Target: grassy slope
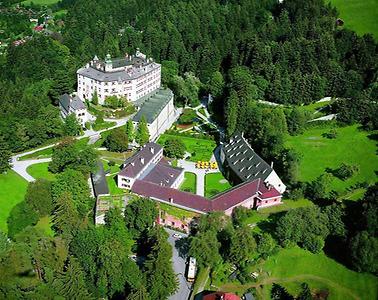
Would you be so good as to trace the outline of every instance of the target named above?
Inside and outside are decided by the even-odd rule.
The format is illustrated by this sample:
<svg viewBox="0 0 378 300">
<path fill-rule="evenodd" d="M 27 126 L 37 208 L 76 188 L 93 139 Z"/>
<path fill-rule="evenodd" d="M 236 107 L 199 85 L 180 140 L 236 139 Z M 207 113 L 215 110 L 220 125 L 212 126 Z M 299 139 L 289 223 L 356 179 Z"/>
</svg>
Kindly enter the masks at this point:
<svg viewBox="0 0 378 300">
<path fill-rule="evenodd" d="M 8 174 L 0 174 L 0 218 L 0 230 L 7 232 L 7 225 L 6 221 L 11 210 L 16 204 L 22 201 L 26 192 L 27 186 L 27 182 L 21 177 L 13 171 L 8 171 Z"/>
<path fill-rule="evenodd" d="M 215 142 L 211 140 L 201 139 L 190 137 L 174 135 L 166 134 L 162 134 L 157 142 L 161 145 L 164 146 L 165 141 L 169 138 L 179 139 L 182 140 L 185 145 L 188 152 L 192 154 L 192 155 L 189 159 L 192 161 L 196 162 L 200 160 L 203 161 L 209 161 L 211 157 L 216 146 Z"/>
<path fill-rule="evenodd" d="M 332 4 L 337 8 L 340 13 L 340 17 L 344 20 L 345 24 L 344 26 L 355 31 L 360 35 L 367 33 L 372 33 L 375 39 L 378 40 L 378 0 L 330 0 L 331 4 Z"/>
<path fill-rule="evenodd" d="M 189 172 L 185 172 L 184 176 L 185 176 L 184 180 L 180 187 L 180 190 L 183 190 L 188 191 L 192 193 L 195 193 L 196 191 L 196 174 Z"/>
<path fill-rule="evenodd" d="M 258 287 L 263 286 L 262 299 L 270 299 L 269 295 L 269 291 L 273 283 L 277 283 L 286 287 L 291 294 L 298 294 L 300 291 L 300 284 L 305 281 L 309 284 L 311 289 L 319 290 L 324 289 L 329 290 L 329 300 L 360 299 L 362 300 L 377 299 L 378 294 L 377 279 L 374 275 L 358 273 L 348 269 L 344 266 L 329 258 L 323 253 L 317 254 L 313 254 L 298 247 L 283 249 L 277 254 L 271 257 L 264 263 L 257 268 L 261 274 L 256 283 L 251 283 L 243 285 L 236 283 L 228 283 L 220 287 L 221 290 L 242 293 L 251 287 Z"/>
<path fill-rule="evenodd" d="M 312 128 L 308 130 L 303 134 L 298 136 L 288 137 L 287 146 L 293 148 L 302 155 L 299 173 L 300 180 L 306 181 L 310 181 L 324 173 L 326 168 L 336 169 L 344 162 L 359 165 L 360 171 L 350 179 L 343 181 L 335 178 L 331 187 L 337 191 L 342 191 L 346 188 L 358 182 L 365 182 L 373 183 L 376 179 L 375 171 L 378 164 L 378 158 L 376 155 L 377 148 L 374 140 L 368 138 L 369 133 L 358 130 L 357 125 L 337 128 L 338 135 L 336 139 L 329 139 L 321 136 L 324 133 L 329 132 L 330 128 Z"/>
<path fill-rule="evenodd" d="M 54 180 L 56 175 L 48 171 L 48 167 L 49 163 L 39 163 L 30 166 L 27 168 L 27 172 L 33 177 L 36 179 L 43 178 L 49 180 Z"/>
<path fill-rule="evenodd" d="M 269 273 L 270 280 L 275 277 L 278 282 L 293 281 L 299 283 L 305 281 L 309 281 L 310 287 L 321 288 L 325 287 L 330 290 L 330 295 L 329 299 L 377 299 L 378 293 L 377 282 L 377 278 L 372 275 L 358 273 L 350 270 L 333 260 L 322 254 L 313 254 L 305 250 L 296 247 L 289 249 L 284 249 L 274 256 L 268 259 L 262 268 Z M 298 292 L 299 288 L 298 284 L 290 284 L 286 287 L 292 292 Z"/>
<path fill-rule="evenodd" d="M 231 188 L 231 186 L 227 180 L 223 177 L 222 173 L 218 172 L 220 173 L 214 173 L 206 174 L 205 179 L 205 196 L 207 197 L 211 197 L 217 194 L 230 188 Z"/>
<path fill-rule="evenodd" d="M 60 1 L 58 0 L 26 0 L 28 1 L 23 1 L 22 4 L 26 5 L 30 5 L 32 1 L 34 4 L 41 5 L 49 5 L 54 4 Z"/>
</svg>

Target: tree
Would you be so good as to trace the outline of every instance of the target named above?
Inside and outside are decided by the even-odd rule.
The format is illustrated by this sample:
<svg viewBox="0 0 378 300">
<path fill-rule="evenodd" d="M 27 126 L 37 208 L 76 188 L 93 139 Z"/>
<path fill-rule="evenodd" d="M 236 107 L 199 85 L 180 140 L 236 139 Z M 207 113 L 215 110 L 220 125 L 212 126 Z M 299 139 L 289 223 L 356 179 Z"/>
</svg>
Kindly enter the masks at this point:
<svg viewBox="0 0 378 300">
<path fill-rule="evenodd" d="M 58 196 L 55 200 L 55 207 L 53 217 L 54 230 L 59 234 L 62 234 L 65 239 L 70 239 L 77 231 L 80 219 L 79 220 L 79 215 L 73 201 L 72 194 L 68 192 L 64 192 Z"/>
<path fill-rule="evenodd" d="M 87 181 L 83 174 L 79 171 L 68 169 L 63 172 L 57 175 L 56 179 L 53 183 L 52 187 L 52 191 L 53 199 L 56 206 L 56 201 L 62 194 L 66 193 L 70 194 L 65 196 L 65 198 L 70 198 L 78 212 L 81 217 L 85 217 L 92 208 L 94 204 L 94 199 L 90 197 L 90 194 Z"/>
<path fill-rule="evenodd" d="M 147 286 L 147 290 L 149 291 L 150 297 L 153 300 L 165 299 L 176 291 L 177 287 L 177 279 L 172 267 L 172 250 L 170 245 L 167 240 L 167 233 L 160 227 L 155 227 L 151 232 L 149 236 L 150 244 L 152 245 L 151 250 L 147 257 L 145 264 L 144 263 Z"/>
<path fill-rule="evenodd" d="M 144 232 L 152 228 L 156 219 L 158 215 L 158 211 L 155 202 L 145 198 L 143 198 L 138 201 L 133 202 L 126 206 L 124 213 L 126 227 L 130 230 L 134 237 L 138 237 Z"/>
<path fill-rule="evenodd" d="M 10 163 L 11 161 L 11 157 L 12 153 L 8 145 L 5 141 L 3 136 L 1 134 L 0 136 L 0 174 L 5 172 L 12 167 Z"/>
<path fill-rule="evenodd" d="M 148 293 L 145 287 L 143 286 L 139 287 L 141 288 L 135 290 L 127 296 L 126 300 L 149 300 L 150 298 Z"/>
<path fill-rule="evenodd" d="M 34 225 L 38 222 L 39 218 L 37 213 L 32 209 L 30 207 L 24 200 L 13 207 L 9 215 L 7 220 L 8 230 L 8 235 L 10 238 L 14 238 L 16 234 L 17 234 L 27 227 L 27 226 Z"/>
<path fill-rule="evenodd" d="M 88 174 L 89 172 L 93 172 L 97 167 L 96 163 L 98 155 L 91 145 L 87 145 L 83 146 L 77 141 L 72 138 L 68 137 L 58 144 L 53 150 L 52 160 L 49 164 L 49 170 L 54 173 L 58 173 L 70 168 L 80 171 L 84 174 Z"/>
<path fill-rule="evenodd" d="M 92 104 L 94 105 L 98 105 L 98 97 L 97 90 L 95 90 L 92 97 Z"/>
<path fill-rule="evenodd" d="M 310 288 L 309 287 L 307 283 L 302 283 L 301 286 L 302 290 L 299 295 L 298 298 L 298 300 L 311 300 L 313 299 Z"/>
<path fill-rule="evenodd" d="M 237 126 L 238 112 L 239 109 L 238 104 L 238 97 L 236 91 L 232 90 L 231 89 L 230 95 L 227 100 L 226 113 L 227 134 L 229 136 L 230 136 L 234 133 Z"/>
<path fill-rule="evenodd" d="M 126 124 L 126 134 L 128 138 L 128 141 L 132 142 L 135 138 L 134 126 L 133 123 L 131 119 L 129 119 Z"/>
<path fill-rule="evenodd" d="M 110 151 L 117 152 L 123 152 L 127 150 L 128 148 L 128 137 L 126 133 L 123 129 L 119 128 L 112 130 L 111 132 L 106 138 L 104 142 L 104 146 Z"/>
<path fill-rule="evenodd" d="M 258 236 L 257 247 L 257 251 L 261 254 L 266 257 L 272 254 L 272 253 L 276 247 L 277 246 L 275 241 L 269 233 L 262 233 L 262 234 Z"/>
<path fill-rule="evenodd" d="M 135 138 L 136 142 L 141 146 L 142 146 L 148 142 L 150 138 L 149 130 L 148 129 L 147 122 L 144 116 L 142 116 L 138 123 L 138 125 Z"/>
<path fill-rule="evenodd" d="M 186 150 L 186 146 L 185 145 L 181 139 L 173 138 L 169 138 L 171 139 L 167 139 L 164 144 L 164 152 L 167 157 L 174 158 L 183 158 L 185 154 Z"/>
<path fill-rule="evenodd" d="M 216 98 L 221 96 L 223 93 L 224 87 L 225 85 L 223 75 L 218 71 L 217 71 L 213 73 L 209 80 L 208 85 L 208 89 L 212 96 Z"/>
<path fill-rule="evenodd" d="M 51 190 L 51 183 L 44 179 L 38 179 L 34 182 L 31 182 L 28 187 L 25 197 L 25 201 L 32 210 L 37 213 L 39 217 L 47 216 L 51 214 L 53 207 L 52 195 Z"/>
<path fill-rule="evenodd" d="M 240 266 L 244 266 L 253 255 L 256 249 L 256 242 L 249 227 L 240 227 L 235 230 L 235 233 L 231 237 L 231 244 L 230 251 L 229 255 L 231 260 L 232 261 Z"/>
<path fill-rule="evenodd" d="M 206 232 L 201 231 L 195 236 L 190 238 L 190 245 L 189 254 L 197 259 L 199 266 L 206 267 L 211 267 L 213 268 L 219 264 L 222 260 L 221 255 L 220 257 L 219 250 L 221 245 L 218 241 L 216 235 L 211 231 L 204 231 Z"/>
<path fill-rule="evenodd" d="M 309 184 L 308 188 L 307 188 L 306 192 L 310 198 L 312 198 L 316 200 L 324 199 L 328 196 L 330 184 L 332 179 L 332 175 L 328 173 L 325 173 L 317 178 Z"/>
<path fill-rule="evenodd" d="M 69 114 L 65 119 L 65 121 L 63 129 L 65 135 L 68 136 L 77 136 L 81 134 L 82 130 L 82 128 L 80 124 L 77 119 L 75 114 Z"/>
<path fill-rule="evenodd" d="M 54 288 L 58 293 L 61 296 L 67 299 L 81 299 L 85 300 L 93 298 L 87 290 L 87 286 L 85 282 L 85 276 L 83 271 L 79 263 L 75 258 L 71 256 L 68 260 L 68 264 L 65 271 L 58 274 L 53 283 Z"/>
<path fill-rule="evenodd" d="M 356 270 L 360 272 L 367 272 L 378 273 L 378 237 L 370 236 L 368 232 L 363 231 L 357 233 L 350 241 L 349 245 L 351 253 L 351 261 Z"/>
<path fill-rule="evenodd" d="M 285 288 L 275 283 L 274 282 L 271 291 L 271 299 L 274 300 L 293 300 L 294 298 L 293 296 L 289 294 Z"/>
<path fill-rule="evenodd" d="M 305 114 L 303 110 L 297 107 L 294 107 L 288 115 L 286 119 L 287 121 L 288 132 L 292 135 L 295 135 L 300 134 L 304 131 L 306 122 L 306 118 Z"/>
</svg>

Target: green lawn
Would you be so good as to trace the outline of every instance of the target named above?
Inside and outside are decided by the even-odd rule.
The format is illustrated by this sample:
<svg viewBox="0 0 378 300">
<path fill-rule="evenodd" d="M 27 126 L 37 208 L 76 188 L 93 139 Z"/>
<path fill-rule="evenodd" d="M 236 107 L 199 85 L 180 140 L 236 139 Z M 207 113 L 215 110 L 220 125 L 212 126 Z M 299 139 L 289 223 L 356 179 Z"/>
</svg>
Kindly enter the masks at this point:
<svg viewBox="0 0 378 300">
<path fill-rule="evenodd" d="M 299 284 L 304 281 L 309 283 L 310 287 L 318 289 L 326 288 L 330 291 L 329 299 L 367 299 L 377 299 L 378 293 L 377 278 L 373 275 L 357 273 L 348 269 L 344 266 L 329 258 L 324 254 L 313 254 L 308 251 L 296 247 L 288 249 L 283 249 L 276 255 L 269 258 L 263 266 L 263 270 L 269 273 L 269 277 L 260 280 L 263 282 L 268 281 L 281 283 L 288 288 L 288 292 L 295 293 L 299 292 Z"/>
<path fill-rule="evenodd" d="M 93 130 L 97 131 L 109 128 L 114 126 L 118 123 L 111 121 L 113 122 L 107 122 L 105 121 L 101 123 L 94 123 L 92 126 Z"/>
<path fill-rule="evenodd" d="M 378 293 L 377 279 L 374 275 L 358 273 L 348 269 L 344 266 L 329 258 L 324 253 L 315 254 L 297 247 L 287 249 L 281 249 L 276 255 L 272 256 L 265 262 L 256 266 L 253 270 L 260 273 L 256 283 L 249 283 L 242 285 L 238 283 L 229 283 L 222 285 L 218 288 L 225 291 L 237 292 L 241 294 L 251 287 L 261 287 L 258 299 L 270 299 L 270 290 L 273 283 L 277 283 L 286 287 L 289 293 L 296 295 L 300 292 L 300 283 L 307 282 L 313 291 L 325 290 L 329 290 L 329 300 L 359 299 L 364 300 L 377 299 Z"/>
<path fill-rule="evenodd" d="M 360 35 L 367 33 L 372 33 L 376 40 L 378 40 L 378 4 L 377 0 L 330 0 L 331 3 L 337 8 L 340 13 L 340 17 L 345 21 L 344 26 L 355 31 Z"/>
<path fill-rule="evenodd" d="M 377 148 L 376 143 L 377 142 L 367 137 L 372 134 L 358 129 L 357 125 L 339 128 L 336 128 L 338 135 L 336 139 L 329 139 L 322 136 L 323 133 L 327 133 L 331 128 L 322 127 L 317 127 L 309 129 L 302 135 L 288 137 L 286 145 L 296 150 L 301 156 L 299 171 L 299 179 L 303 181 L 310 181 L 324 173 L 326 168 L 336 169 L 344 162 L 351 164 L 358 165 L 360 169 L 353 177 L 343 181 L 334 177 L 331 188 L 339 192 L 344 192 L 346 188 L 360 182 L 374 183 L 377 179 L 375 172 L 378 165 L 378 158 L 376 155 Z"/>
<path fill-rule="evenodd" d="M 100 150 L 98 151 L 100 158 L 101 158 L 114 161 L 115 162 L 121 164 L 129 157 L 134 153 L 130 151 L 128 152 L 119 153 L 117 152 L 113 152 L 105 150 Z"/>
<path fill-rule="evenodd" d="M 170 138 L 179 139 L 185 144 L 187 152 L 191 153 L 191 157 L 189 159 L 194 162 L 200 161 L 209 161 L 213 153 L 213 151 L 216 147 L 216 143 L 212 140 L 202 139 L 191 137 L 175 135 L 168 134 L 164 134 L 159 137 L 158 143 L 163 146 L 166 140 Z"/>
<path fill-rule="evenodd" d="M 26 192 L 27 186 L 27 182 L 15 172 L 11 170 L 6 174 L 1 174 L 0 177 L 0 223 L 0 230 L 7 233 L 7 219 L 9 214 L 11 210 L 15 205 L 23 200 Z"/>
<path fill-rule="evenodd" d="M 206 174 L 205 179 L 205 197 L 212 197 L 219 193 L 231 188 L 231 186 L 229 182 L 225 179 L 221 172 L 217 172 L 219 173 L 214 173 Z"/>
<path fill-rule="evenodd" d="M 54 147 L 51 147 L 46 149 L 37 151 L 33 153 L 20 157 L 19 160 L 40 159 L 41 158 L 48 158 L 52 156 L 53 148 Z"/>
<path fill-rule="evenodd" d="M 33 3 L 37 5 L 47 5 L 45 6 L 49 5 L 54 4 L 60 1 L 58 0 L 26 0 L 28 1 L 23 1 L 22 4 L 27 5 L 31 5 L 29 4 Z"/>
<path fill-rule="evenodd" d="M 192 217 L 197 216 L 199 215 L 195 213 L 187 210 L 181 209 L 171 205 L 159 202 L 158 205 L 160 208 L 160 209 L 164 211 L 168 214 L 176 217 L 180 219 L 187 218 L 194 218 Z"/>
<path fill-rule="evenodd" d="M 48 171 L 48 167 L 49 163 L 48 162 L 46 163 L 42 163 L 34 164 L 30 166 L 27 168 L 27 172 L 33 177 L 36 179 L 43 178 L 49 180 L 54 180 L 56 175 Z"/>
<path fill-rule="evenodd" d="M 184 176 L 185 176 L 184 180 L 180 187 L 180 190 L 189 192 L 194 193 L 196 193 L 196 175 L 193 173 L 189 172 L 185 172 Z"/>
<path fill-rule="evenodd" d="M 106 176 L 106 179 L 108 184 L 109 190 L 111 195 L 118 195 L 125 194 L 127 190 L 119 188 L 116 183 L 116 175 L 114 176 Z"/>
</svg>

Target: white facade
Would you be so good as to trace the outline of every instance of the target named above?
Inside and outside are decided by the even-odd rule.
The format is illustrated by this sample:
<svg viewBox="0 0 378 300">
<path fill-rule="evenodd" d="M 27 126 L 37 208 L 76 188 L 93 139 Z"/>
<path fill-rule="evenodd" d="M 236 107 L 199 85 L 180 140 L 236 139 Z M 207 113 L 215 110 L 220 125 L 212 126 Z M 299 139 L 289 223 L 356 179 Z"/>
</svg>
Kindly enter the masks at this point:
<svg viewBox="0 0 378 300">
<path fill-rule="evenodd" d="M 269 176 L 263 181 L 267 184 L 272 186 L 278 191 L 282 194 L 285 192 L 286 188 L 286 186 L 282 181 L 274 170 L 269 174 Z"/>
<path fill-rule="evenodd" d="M 171 98 L 169 101 L 151 123 L 147 120 L 147 125 L 149 132 L 150 137 L 150 141 L 154 141 L 163 133 L 172 126 L 172 125 L 176 120 L 178 116 L 178 115 L 174 106 L 173 99 L 173 94 Z M 133 121 L 134 127 L 136 129 L 138 125 L 138 121 Z"/>
<path fill-rule="evenodd" d="M 73 114 L 75 114 L 76 118 L 83 128 L 84 126 L 85 128 L 85 123 L 89 121 L 89 114 L 86 108 L 84 103 L 76 96 L 72 98 L 72 97 L 66 94 L 62 96 L 61 97 L 59 101 L 59 106 L 62 118 L 65 119 L 68 115 Z"/>
<path fill-rule="evenodd" d="M 106 97 L 111 96 L 125 97 L 129 101 L 133 102 L 153 91 L 157 89 L 161 86 L 161 65 L 154 62 L 150 59 L 146 59 L 145 55 L 138 52 L 135 56 L 126 56 L 125 58 L 112 61 L 109 56 L 104 62 L 95 57 L 89 64 L 77 71 L 77 77 L 78 87 L 77 91 L 78 95 L 81 99 L 87 99 L 91 100 L 95 92 L 97 93 L 99 104 L 104 104 Z"/>
</svg>

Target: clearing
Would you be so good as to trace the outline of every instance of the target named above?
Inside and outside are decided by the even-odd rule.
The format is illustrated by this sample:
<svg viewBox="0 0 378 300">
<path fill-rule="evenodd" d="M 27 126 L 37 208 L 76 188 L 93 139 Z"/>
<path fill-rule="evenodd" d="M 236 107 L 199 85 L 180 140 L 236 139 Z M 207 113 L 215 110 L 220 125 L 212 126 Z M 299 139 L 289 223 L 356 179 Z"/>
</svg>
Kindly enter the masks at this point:
<svg viewBox="0 0 378 300">
<path fill-rule="evenodd" d="M 359 166 L 359 172 L 350 178 L 344 181 L 334 177 L 331 187 L 338 192 L 345 192 L 345 189 L 354 185 L 357 183 L 366 182 L 370 184 L 374 183 L 377 179 L 375 174 L 378 164 L 378 158 L 376 154 L 377 149 L 376 142 L 373 138 L 374 134 L 365 131 L 359 130 L 357 125 L 342 127 L 335 127 L 330 125 L 325 127 L 320 126 L 311 128 L 305 131 L 302 135 L 294 136 L 288 136 L 286 145 L 298 152 L 301 156 L 299 171 L 299 180 L 304 181 L 311 181 L 324 173 L 327 168 L 336 169 L 344 162 L 350 164 Z M 324 133 L 328 133 L 332 129 L 337 130 L 337 137 L 334 139 L 330 139 L 323 136 Z"/>
<path fill-rule="evenodd" d="M 340 13 L 340 18 L 344 19 L 344 27 L 354 30 L 357 34 L 362 35 L 366 33 L 372 33 L 374 37 L 378 41 L 378 15 L 377 0 L 330 0 L 329 2 L 337 8 Z"/>
<path fill-rule="evenodd" d="M 0 187 L 1 185 L 0 194 L 0 230 L 6 233 L 7 231 L 7 219 L 11 210 L 15 205 L 23 200 L 26 192 L 27 186 L 27 181 L 20 176 L 12 170 L 8 170 L 7 174 L 0 174 Z"/>
</svg>

